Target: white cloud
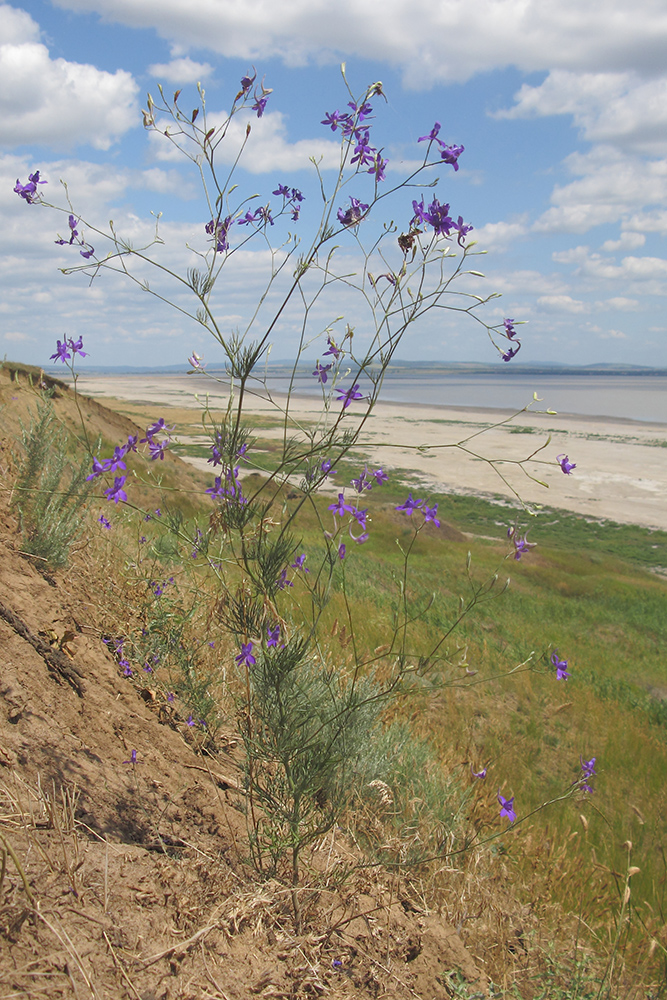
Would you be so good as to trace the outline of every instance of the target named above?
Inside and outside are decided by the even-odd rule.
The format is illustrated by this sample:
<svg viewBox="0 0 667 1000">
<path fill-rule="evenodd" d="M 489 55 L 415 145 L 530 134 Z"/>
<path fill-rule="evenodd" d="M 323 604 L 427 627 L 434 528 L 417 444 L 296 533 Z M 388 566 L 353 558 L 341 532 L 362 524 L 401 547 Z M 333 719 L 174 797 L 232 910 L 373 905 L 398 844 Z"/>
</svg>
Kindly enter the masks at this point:
<svg viewBox="0 0 667 1000">
<path fill-rule="evenodd" d="M 152 64 L 147 71 L 160 82 L 164 80 L 179 85 L 190 83 L 197 83 L 210 77 L 213 72 L 213 67 L 208 63 L 198 63 L 188 57 L 173 59 L 167 64 Z"/>
<path fill-rule="evenodd" d="M 128 129 L 139 124 L 136 83 L 130 73 L 119 69 L 112 74 L 87 64 L 70 62 L 61 58 L 51 60 L 47 47 L 36 41 L 40 29 L 27 14 L 3 4 L 0 11 L 0 143 L 9 148 L 30 143 L 45 145 L 57 150 L 67 150 L 86 142 L 100 149 L 107 149 Z"/>
<path fill-rule="evenodd" d="M 603 243 L 601 247 L 601 251 L 612 253 L 619 250 L 630 250 L 639 248 L 645 244 L 645 237 L 643 233 L 629 231 L 623 233 L 619 240 L 608 240 Z"/>
<path fill-rule="evenodd" d="M 590 312 L 590 306 L 586 303 L 582 301 L 573 299 L 570 295 L 552 295 L 542 296 L 537 299 L 537 304 L 549 312 L 563 312 L 575 314 L 580 314 Z"/>
<path fill-rule="evenodd" d="M 328 0 L 264 0 L 240 5 L 236 0 L 200 0 L 195 6 L 187 0 L 57 0 L 60 7 L 85 12 L 96 10 L 106 19 L 134 27 L 153 28 L 163 37 L 183 47 L 194 47 L 252 61 L 275 56 L 292 65 L 310 61 L 337 61 L 346 56 L 389 62 L 403 68 L 408 83 L 422 90 L 442 80 L 466 80 L 478 72 L 513 64 L 525 71 L 556 69 L 602 72 L 662 72 L 667 41 L 667 15 L 654 0 L 606 0 L 605 4 L 572 0 L 478 0 L 474 5 L 467 0 L 418 0 L 410 5 L 398 0 L 341 0 L 333 6 Z"/>
<path fill-rule="evenodd" d="M 609 339 L 624 340 L 628 339 L 627 335 L 623 332 L 618 330 L 613 329 L 609 329 L 608 331 L 600 333 L 599 336 L 600 339 Z"/>
<path fill-rule="evenodd" d="M 480 249 L 501 252 L 511 249 L 513 241 L 522 238 L 529 230 L 527 223 L 527 215 L 521 221 L 490 223 L 475 229 L 473 235 Z"/>
<path fill-rule="evenodd" d="M 243 152 L 240 163 L 243 168 L 253 174 L 271 173 L 310 168 L 310 156 L 320 160 L 322 169 L 336 169 L 340 163 L 340 143 L 320 137 L 289 143 L 287 139 L 286 116 L 280 111 L 266 111 L 261 118 L 245 113 L 237 113 L 227 127 L 225 141 L 217 147 L 216 158 L 218 163 L 233 164 L 246 140 L 246 128 L 250 124 L 252 137 Z M 183 159 L 182 153 L 160 133 L 150 131 L 149 136 L 154 154 L 158 160 L 175 162 Z M 226 112 L 208 112 L 207 118 L 211 127 L 218 127 L 227 120 Z"/>
<path fill-rule="evenodd" d="M 655 210 L 657 211 L 637 213 L 622 222 L 622 229 L 626 230 L 638 230 L 642 232 L 654 232 L 664 236 L 667 235 L 667 210 Z"/>
<path fill-rule="evenodd" d="M 571 115 L 587 141 L 599 143 L 610 143 L 640 152 L 659 155 L 667 153 L 667 77 L 647 80 L 637 72 L 587 73 L 553 70 L 539 86 L 523 85 L 515 96 L 515 104 L 509 109 L 496 112 L 496 118 L 521 118 L 565 114 Z"/>
<path fill-rule="evenodd" d="M 639 300 L 621 296 L 616 296 L 603 301 L 596 302 L 596 308 L 602 311 L 625 311 L 632 312 L 637 310 L 640 306 Z"/>
</svg>

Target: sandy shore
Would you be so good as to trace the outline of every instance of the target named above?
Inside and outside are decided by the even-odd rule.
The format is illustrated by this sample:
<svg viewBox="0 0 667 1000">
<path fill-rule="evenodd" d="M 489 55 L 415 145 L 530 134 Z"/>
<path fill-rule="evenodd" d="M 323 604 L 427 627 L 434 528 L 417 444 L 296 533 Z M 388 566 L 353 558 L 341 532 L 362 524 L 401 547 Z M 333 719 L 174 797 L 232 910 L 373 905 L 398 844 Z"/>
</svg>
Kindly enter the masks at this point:
<svg viewBox="0 0 667 1000">
<path fill-rule="evenodd" d="M 512 417 L 511 411 L 407 404 L 379 403 L 366 424 L 357 449 L 373 467 L 412 470 L 421 489 L 512 498 L 516 492 L 528 503 L 564 508 L 583 515 L 667 530 L 667 425 L 636 421 L 539 412 L 540 402 L 534 402 L 530 409 L 500 427 L 493 426 Z M 200 410 L 195 393 L 208 394 L 211 407 L 224 403 L 224 392 L 211 391 L 211 383 L 182 376 L 92 376 L 79 379 L 79 391 L 98 398 L 114 398 Z M 321 411 L 317 398 L 293 397 L 289 406 L 295 419 L 316 420 Z M 272 401 L 252 396 L 248 401 L 248 412 L 279 414 L 280 396 Z M 571 475 L 564 475 L 555 458 L 564 452 L 577 467 Z M 519 465 L 544 444 L 530 461 Z M 543 481 L 546 487 L 533 481 L 530 477 Z"/>
</svg>

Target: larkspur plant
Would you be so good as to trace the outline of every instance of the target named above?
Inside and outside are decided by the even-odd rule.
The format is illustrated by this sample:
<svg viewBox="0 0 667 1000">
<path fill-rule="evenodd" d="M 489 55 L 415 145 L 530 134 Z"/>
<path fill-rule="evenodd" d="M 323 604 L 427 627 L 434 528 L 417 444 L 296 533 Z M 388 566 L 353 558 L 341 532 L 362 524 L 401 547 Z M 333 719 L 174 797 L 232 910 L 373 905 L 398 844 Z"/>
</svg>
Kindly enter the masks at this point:
<svg viewBox="0 0 667 1000">
<path fill-rule="evenodd" d="M 502 591 L 496 577 L 482 585 L 474 583 L 467 560 L 472 594 L 429 650 L 414 649 L 413 627 L 429 615 L 430 605 L 418 608 L 410 599 L 409 559 L 417 538 L 439 530 L 438 504 L 412 494 L 394 509 L 405 518 L 411 540 L 404 549 L 396 613 L 381 652 L 366 652 L 354 642 L 342 660 L 334 660 L 323 635 L 333 594 L 342 594 L 350 636 L 355 636 L 355 600 L 347 578 L 373 538 L 370 495 L 390 479 L 385 469 L 359 469 L 347 488 L 335 479 L 333 503 L 321 499 L 361 436 L 378 399 L 388 369 L 405 335 L 434 310 L 448 310 L 479 322 L 504 362 L 511 361 L 520 347 L 513 318 L 489 326 L 480 311 L 492 299 L 468 292 L 460 279 L 482 275 L 468 265 L 479 252 L 470 236 L 474 227 L 435 194 L 438 166 L 456 172 L 465 147 L 440 139 L 441 123 L 419 138 L 424 160 L 406 177 L 393 185 L 387 180 L 389 165 L 374 134 L 383 85 L 374 83 L 344 111 L 327 111 L 321 124 L 340 138 L 340 167 L 328 186 L 317 162 L 312 160 L 323 199 L 316 219 L 304 194 L 282 177 L 265 203 L 253 208 L 231 170 L 218 171 L 218 149 L 231 140 L 230 125 L 237 116 L 245 127 L 237 165 L 272 92 L 245 75 L 226 116 L 209 116 L 202 87 L 196 108 L 183 111 L 179 90 L 170 101 L 161 89 L 158 103 L 149 94 L 143 125 L 195 165 L 204 186 L 199 241 L 187 248 L 193 262 L 184 278 L 150 255 L 162 241 L 158 221 L 153 236 L 137 247 L 121 236 L 112 222 L 106 230 L 83 220 L 70 201 L 57 209 L 67 217 L 68 237 L 54 240 L 65 251 L 76 245 L 83 260 L 61 269 L 91 276 L 112 271 L 166 302 L 171 288 L 189 291 L 191 306 L 181 296 L 174 307 L 208 333 L 225 357 L 225 373 L 215 375 L 195 351 L 188 359 L 190 371 L 224 387 L 229 399 L 220 415 L 204 409 L 214 481 L 206 490 L 214 509 L 208 525 L 187 533 L 174 527 L 192 561 L 215 577 L 218 595 L 210 615 L 235 644 L 237 724 L 244 743 L 251 858 L 259 872 L 289 879 L 297 930 L 301 920 L 298 886 L 304 849 L 334 827 L 360 787 L 382 777 L 375 753 L 388 700 L 403 689 L 407 677 L 446 661 L 442 646 L 467 614 Z M 173 430 L 161 419 L 102 458 L 90 450 L 92 469 L 87 479 L 114 505 L 130 503 L 127 463 L 141 448 L 148 462 L 162 462 Z M 243 330 L 229 335 L 215 313 L 227 281 L 234 282 L 237 253 L 258 241 L 270 249 L 270 269 L 256 309 Z M 243 409 L 254 394 L 261 394 L 281 417 L 282 448 L 273 466 L 255 452 Z M 271 345 L 292 324 L 300 330 L 286 401 L 274 398 L 264 372 Z M 116 645 L 114 653 L 124 676 L 157 669 L 167 651 L 155 645 L 158 630 L 148 625 L 125 647 Z M 306 363 L 322 393 L 322 417 L 306 429 L 292 413 L 293 384 L 300 365 Z M 179 592 L 174 579 L 147 580 L 154 624 Z M 46 185 L 37 171 L 13 190 L 30 206 L 50 207 L 38 185 Z M 297 533 L 300 516 L 309 513 L 319 526 L 320 546 L 304 551 Z M 73 368 L 76 354 L 85 358 L 81 339 L 64 338 L 51 358 Z M 336 297 L 343 286 L 357 311 L 355 327 L 338 315 Z M 508 535 L 516 561 L 535 546 L 511 527 Z M 501 817 L 515 823 L 514 796 L 505 800 L 498 791 Z M 390 202 L 400 221 L 381 222 L 379 211 Z M 185 724 L 208 726 L 194 706 Z M 169 655 L 184 655 L 185 642 L 176 636 Z M 156 286 L 145 279 L 145 265 L 154 265 Z M 537 451 L 515 464 L 526 472 Z M 560 466 L 568 475 L 575 466 L 559 455 Z M 164 694 L 169 704 L 175 695 L 170 678 Z M 142 534 L 138 546 L 159 548 Z M 471 775 L 476 780 L 486 777 L 488 765 Z M 194 659 L 183 670 L 195 677 Z M 111 521 L 102 515 L 97 523 L 108 529 Z M 468 439 L 457 446 L 472 454 Z"/>
</svg>

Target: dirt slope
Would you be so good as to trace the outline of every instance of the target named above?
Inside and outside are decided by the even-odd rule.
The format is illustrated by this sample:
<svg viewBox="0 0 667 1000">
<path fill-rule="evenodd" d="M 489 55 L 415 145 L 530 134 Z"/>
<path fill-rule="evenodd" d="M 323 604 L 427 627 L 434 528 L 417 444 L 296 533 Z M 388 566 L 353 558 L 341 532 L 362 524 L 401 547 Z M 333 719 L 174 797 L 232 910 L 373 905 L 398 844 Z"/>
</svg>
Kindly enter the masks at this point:
<svg viewBox="0 0 667 1000">
<path fill-rule="evenodd" d="M 393 878 L 382 872 L 356 873 L 341 885 L 337 875 L 355 856 L 342 837 L 322 844 L 312 866 L 329 873 L 316 892 L 304 890 L 305 928 L 295 936 L 286 890 L 275 882 L 258 882 L 246 865 L 244 801 L 231 735 L 225 749 L 206 757 L 194 753 L 184 721 L 127 682 L 103 641 L 103 611 L 87 577 L 68 570 L 43 575 L 21 551 L 17 525 L 7 506 L 11 469 L 9 444 L 20 414 L 25 414 L 29 386 L 10 382 L 6 370 L 0 382 L 2 413 L 0 517 L 0 872 L 0 996 L 154 1000 L 263 997 L 418 997 L 433 1000 L 451 996 L 449 973 L 458 968 L 472 985 L 481 975 L 454 929 L 420 907 Z M 108 438 L 136 432 L 128 421 L 93 403 L 85 404 Z M 72 419 L 70 394 L 62 389 L 56 402 L 65 421 Z"/>
</svg>

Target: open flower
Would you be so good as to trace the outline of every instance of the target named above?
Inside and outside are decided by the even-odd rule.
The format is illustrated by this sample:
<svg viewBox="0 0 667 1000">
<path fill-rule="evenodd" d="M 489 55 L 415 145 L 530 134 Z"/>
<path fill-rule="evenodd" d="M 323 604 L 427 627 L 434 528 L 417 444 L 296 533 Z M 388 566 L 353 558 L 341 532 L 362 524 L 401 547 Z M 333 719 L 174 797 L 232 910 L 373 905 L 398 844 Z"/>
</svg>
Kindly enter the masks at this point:
<svg viewBox="0 0 667 1000">
<path fill-rule="evenodd" d="M 570 475 L 573 469 L 576 468 L 576 464 L 569 462 L 569 455 L 561 454 L 556 459 L 560 466 L 564 474 Z"/>
<path fill-rule="evenodd" d="M 568 664 L 568 660 L 560 660 L 556 651 L 554 651 L 551 656 L 550 661 L 553 666 L 556 667 L 557 675 L 557 680 L 566 680 L 572 675 L 567 671 Z"/>
<path fill-rule="evenodd" d="M 501 807 L 500 812 L 500 817 L 506 817 L 510 823 L 514 823 L 516 819 L 516 814 L 513 807 L 514 800 L 514 796 L 506 800 L 501 794 L 498 789 L 497 798 Z"/>
</svg>

